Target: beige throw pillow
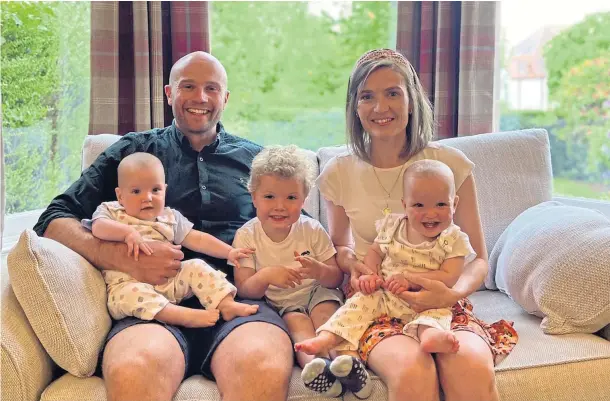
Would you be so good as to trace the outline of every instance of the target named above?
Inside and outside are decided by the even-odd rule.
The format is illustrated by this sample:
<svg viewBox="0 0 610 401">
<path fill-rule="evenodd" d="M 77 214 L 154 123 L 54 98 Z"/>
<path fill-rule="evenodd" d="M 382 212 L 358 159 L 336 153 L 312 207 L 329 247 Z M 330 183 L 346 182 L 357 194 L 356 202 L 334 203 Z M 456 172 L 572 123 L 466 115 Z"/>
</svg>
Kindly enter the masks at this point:
<svg viewBox="0 0 610 401">
<path fill-rule="evenodd" d="M 496 264 L 495 283 L 499 289 L 507 294 L 528 312 L 542 317 L 541 327 L 546 334 L 595 333 L 610 323 L 610 220 L 601 213 L 591 209 L 570 206 L 551 201 L 531 207 L 519 215 L 506 229 L 491 252 L 490 264 Z"/>
<path fill-rule="evenodd" d="M 106 287 L 99 271 L 78 254 L 56 241 L 38 237 L 34 231 L 26 229 L 8 256 L 8 270 L 14 292 L 34 331 L 45 349 L 57 365 L 75 376 L 84 377 L 92 375 L 96 367 L 98 355 L 110 328 L 111 322 L 106 305 Z"/>
</svg>

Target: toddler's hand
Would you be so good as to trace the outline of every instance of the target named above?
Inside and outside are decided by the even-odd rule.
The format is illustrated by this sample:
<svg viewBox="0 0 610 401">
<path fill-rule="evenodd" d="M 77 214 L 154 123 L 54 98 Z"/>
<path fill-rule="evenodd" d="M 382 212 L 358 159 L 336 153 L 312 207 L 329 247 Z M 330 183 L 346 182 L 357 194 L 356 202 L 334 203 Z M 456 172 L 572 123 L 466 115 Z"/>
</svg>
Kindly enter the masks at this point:
<svg viewBox="0 0 610 401">
<path fill-rule="evenodd" d="M 297 270 L 282 266 L 274 266 L 272 267 L 268 267 L 263 270 L 267 272 L 266 273 L 268 278 L 268 283 L 284 289 L 289 288 L 293 288 L 297 285 L 301 284 L 301 273 Z"/>
<path fill-rule="evenodd" d="M 393 294 L 398 295 L 405 291 L 409 290 L 411 286 L 410 282 L 401 274 L 395 274 L 388 278 L 384 284 L 383 283 L 384 288 Z"/>
<path fill-rule="evenodd" d="M 369 295 L 376 291 L 380 288 L 384 281 L 376 274 L 366 274 L 360 276 L 358 280 L 358 287 L 359 291 L 366 295 Z"/>
<path fill-rule="evenodd" d="M 128 256 L 134 255 L 134 260 L 138 261 L 139 252 L 140 250 L 147 255 L 152 255 L 153 252 L 151 247 L 146 243 L 138 231 L 134 230 L 129 234 L 125 237 L 124 241 L 128 246 Z"/>
<path fill-rule="evenodd" d="M 301 264 L 302 268 L 300 270 L 301 277 L 304 279 L 313 279 L 318 280 L 320 279 L 321 271 L 324 267 L 323 264 L 312 257 L 311 256 L 301 255 L 296 251 L 294 251 L 295 261 L 297 261 Z"/>
<path fill-rule="evenodd" d="M 229 253 L 227 259 L 230 262 L 237 268 L 240 268 L 239 259 L 251 257 L 250 256 L 254 253 L 255 249 L 253 248 L 233 248 Z"/>
</svg>

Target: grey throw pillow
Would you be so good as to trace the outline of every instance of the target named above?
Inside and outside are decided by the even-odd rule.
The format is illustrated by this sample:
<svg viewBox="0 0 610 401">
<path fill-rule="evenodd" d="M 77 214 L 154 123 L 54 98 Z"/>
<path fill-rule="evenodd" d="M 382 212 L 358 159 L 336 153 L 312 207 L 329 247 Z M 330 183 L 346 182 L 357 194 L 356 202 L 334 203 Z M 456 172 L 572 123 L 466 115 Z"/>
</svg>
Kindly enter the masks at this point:
<svg viewBox="0 0 610 401">
<path fill-rule="evenodd" d="M 543 318 L 540 326 L 546 334 L 585 333 L 595 333 L 610 323 L 610 220 L 595 210 L 564 205 L 559 202 L 550 201 L 531 207 L 519 215 L 506 229 L 492 250 L 490 261 L 495 264 L 495 282 L 498 289 L 507 294 L 528 312 Z"/>
</svg>

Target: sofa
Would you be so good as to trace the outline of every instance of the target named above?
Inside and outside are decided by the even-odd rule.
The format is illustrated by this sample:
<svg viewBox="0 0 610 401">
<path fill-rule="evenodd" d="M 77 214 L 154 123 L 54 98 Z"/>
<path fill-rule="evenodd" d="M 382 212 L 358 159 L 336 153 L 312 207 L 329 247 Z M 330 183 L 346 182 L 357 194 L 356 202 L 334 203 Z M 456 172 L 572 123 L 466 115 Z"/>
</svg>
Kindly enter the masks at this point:
<svg viewBox="0 0 610 401">
<path fill-rule="evenodd" d="M 581 401 L 610 400 L 610 355 L 609 326 L 591 332 L 547 335 L 541 327 L 544 317 L 538 312 L 526 310 L 506 288 L 498 290 L 492 273 L 498 274 L 511 255 L 502 254 L 497 245 L 513 221 L 528 209 L 554 200 L 566 205 L 600 211 L 605 217 L 610 216 L 610 203 L 583 199 L 553 198 L 549 140 L 546 130 L 533 129 L 446 139 L 441 143 L 460 149 L 475 163 L 474 175 L 478 191 L 478 200 L 487 248 L 490 255 L 490 275 L 484 286 L 470 297 L 478 317 L 490 322 L 502 319 L 513 321 L 520 339 L 513 352 L 495 367 L 501 401 L 551 400 L 556 401 Z M 95 268 L 74 252 L 51 240 L 37 238 L 32 231 L 24 234 L 9 256 L 7 265 L 2 267 L 2 346 L 1 350 L 2 376 L 1 391 L 2 399 L 13 401 L 70 401 L 75 400 L 100 401 L 106 399 L 103 379 L 89 376 L 102 338 L 109 326 L 104 300 L 103 281 Z M 184 381 L 174 397 L 175 401 L 219 400 L 220 396 L 214 383 L 200 376 L 194 376 Z M 87 137 L 83 146 L 82 165 L 83 170 L 108 146 L 120 137 L 106 134 Z M 289 400 L 321 400 L 325 398 L 306 389 L 301 383 L 299 368 L 295 366 L 290 384 Z M 328 220 L 318 192 L 314 187 L 306 203 L 305 209 L 325 225 Z M 321 169 L 332 156 L 344 151 L 346 147 L 326 147 L 308 153 Z M 387 400 L 386 386 L 373 375 L 374 388 L 370 401 Z M 84 331 L 65 338 L 64 330 L 80 330 Z M 79 288 L 72 290 L 61 285 L 64 281 L 72 283 Z M 605 286 L 603 275 L 600 282 L 587 284 Z M 350 394 L 345 394 L 344 400 L 357 400 Z M 82 299 L 71 291 L 84 291 Z M 67 277 L 75 272 L 83 277 Z M 94 341 L 89 338 L 97 330 Z M 600 313 L 607 317 L 607 308 Z M 38 296 L 47 291 L 49 296 Z M 605 240 L 610 244 L 610 234 Z"/>
</svg>

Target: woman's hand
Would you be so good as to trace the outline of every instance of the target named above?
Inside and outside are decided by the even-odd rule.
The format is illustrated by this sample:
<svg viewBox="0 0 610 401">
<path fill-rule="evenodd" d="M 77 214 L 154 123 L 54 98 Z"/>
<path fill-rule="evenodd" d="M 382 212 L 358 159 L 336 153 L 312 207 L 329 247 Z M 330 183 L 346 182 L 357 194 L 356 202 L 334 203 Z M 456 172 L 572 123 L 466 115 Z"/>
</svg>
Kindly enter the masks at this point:
<svg viewBox="0 0 610 401">
<path fill-rule="evenodd" d="M 412 309 L 418 313 L 430 309 L 447 308 L 451 307 L 460 300 L 460 295 L 454 290 L 448 287 L 442 282 L 421 277 L 417 274 L 405 273 L 404 277 L 411 283 L 422 287 L 419 291 L 414 291 L 408 290 L 401 293 L 398 296 L 409 304 Z"/>
<path fill-rule="evenodd" d="M 375 273 L 363 263 L 357 260 L 355 260 L 350 263 L 349 267 L 350 273 L 350 283 L 352 288 L 357 291 L 360 290 L 360 276 L 365 275 L 371 275 Z"/>
<path fill-rule="evenodd" d="M 359 277 L 359 288 L 358 286 L 359 291 L 365 295 L 369 295 L 381 288 L 383 281 L 379 275 L 375 274 L 364 274 Z"/>
</svg>

